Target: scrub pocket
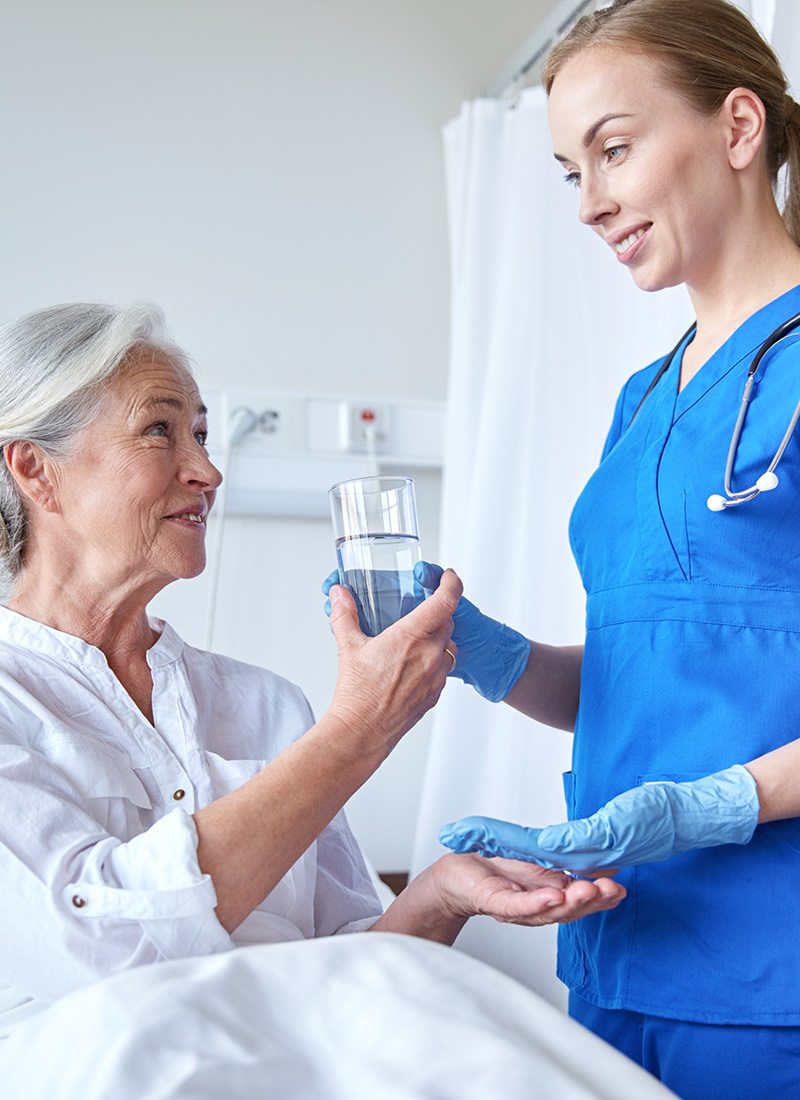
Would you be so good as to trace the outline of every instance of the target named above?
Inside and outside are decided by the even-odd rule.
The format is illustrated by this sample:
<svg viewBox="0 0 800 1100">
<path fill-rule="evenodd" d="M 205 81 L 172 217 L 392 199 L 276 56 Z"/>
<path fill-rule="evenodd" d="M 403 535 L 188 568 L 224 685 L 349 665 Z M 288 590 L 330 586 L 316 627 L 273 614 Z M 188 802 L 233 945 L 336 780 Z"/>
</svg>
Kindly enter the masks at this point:
<svg viewBox="0 0 800 1100">
<path fill-rule="evenodd" d="M 562 781 L 568 816 L 569 820 L 573 820 L 575 816 L 575 777 L 572 771 L 562 773 Z"/>
<path fill-rule="evenodd" d="M 674 783 L 689 782 L 706 777 L 712 773 L 707 770 L 703 771 L 681 772 L 676 773 L 674 772 L 649 773 L 638 776 L 637 782 L 637 786 L 642 786 L 654 783 L 665 782 Z"/>
</svg>

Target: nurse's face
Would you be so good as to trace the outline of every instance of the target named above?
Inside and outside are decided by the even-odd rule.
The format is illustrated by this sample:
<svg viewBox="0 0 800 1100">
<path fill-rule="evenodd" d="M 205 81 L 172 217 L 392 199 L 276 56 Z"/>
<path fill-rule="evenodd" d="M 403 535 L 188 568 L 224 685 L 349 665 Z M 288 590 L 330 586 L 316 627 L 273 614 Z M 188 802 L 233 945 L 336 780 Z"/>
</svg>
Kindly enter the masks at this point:
<svg viewBox="0 0 800 1100">
<path fill-rule="evenodd" d="M 556 159 L 564 166 L 567 180 L 580 188 L 580 219 L 606 241 L 620 263 L 628 267 L 637 285 L 650 291 L 682 283 L 699 286 L 719 268 L 735 198 L 724 129 L 718 116 L 702 117 L 668 86 L 656 61 L 637 55 L 626 55 L 605 46 L 586 49 L 568 61 L 555 77 L 549 100 L 549 121 Z"/>
</svg>

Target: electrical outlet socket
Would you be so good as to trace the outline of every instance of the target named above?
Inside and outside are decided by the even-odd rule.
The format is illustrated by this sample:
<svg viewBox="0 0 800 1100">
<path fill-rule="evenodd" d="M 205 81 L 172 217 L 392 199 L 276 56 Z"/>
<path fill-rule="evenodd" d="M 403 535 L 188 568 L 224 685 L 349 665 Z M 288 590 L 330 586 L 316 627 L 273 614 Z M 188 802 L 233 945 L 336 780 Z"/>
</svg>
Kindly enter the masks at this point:
<svg viewBox="0 0 800 1100">
<path fill-rule="evenodd" d="M 240 422 L 243 428 L 250 428 L 241 435 L 236 447 L 237 453 L 252 455 L 259 454 L 292 453 L 302 452 L 305 448 L 304 427 L 305 397 L 293 393 L 232 387 L 221 392 L 220 410 L 223 422 L 221 440 L 229 442 L 234 425 L 233 417 L 241 409 Z"/>
</svg>

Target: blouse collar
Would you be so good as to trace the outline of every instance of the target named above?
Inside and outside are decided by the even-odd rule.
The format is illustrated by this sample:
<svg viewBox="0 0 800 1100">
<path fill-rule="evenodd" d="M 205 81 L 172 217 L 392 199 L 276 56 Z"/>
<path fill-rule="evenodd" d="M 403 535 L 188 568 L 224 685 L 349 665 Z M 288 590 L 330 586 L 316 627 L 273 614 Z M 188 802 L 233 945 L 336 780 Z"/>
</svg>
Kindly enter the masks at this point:
<svg viewBox="0 0 800 1100">
<path fill-rule="evenodd" d="M 0 605 L 0 639 L 9 644 L 36 651 L 44 655 L 84 667 L 109 667 L 106 658 L 100 649 L 81 638 L 61 631 L 13 611 Z M 146 657 L 150 668 L 162 667 L 180 659 L 185 644 L 175 631 L 164 620 L 147 616 L 150 627 L 158 634 L 157 641 L 147 650 Z"/>
</svg>

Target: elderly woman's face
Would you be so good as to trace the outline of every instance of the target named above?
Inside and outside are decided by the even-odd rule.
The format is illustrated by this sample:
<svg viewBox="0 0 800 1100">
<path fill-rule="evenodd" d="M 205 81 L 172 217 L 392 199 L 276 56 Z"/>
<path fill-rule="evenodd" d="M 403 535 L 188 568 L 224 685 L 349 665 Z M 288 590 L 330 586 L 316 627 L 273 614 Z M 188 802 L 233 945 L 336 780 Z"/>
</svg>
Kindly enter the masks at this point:
<svg viewBox="0 0 800 1100">
<path fill-rule="evenodd" d="M 222 477 L 206 454 L 206 412 L 196 385 L 187 371 L 163 360 L 147 360 L 124 370 L 109 386 L 96 418 L 81 434 L 73 457 L 57 469 L 57 491 L 63 531 L 77 560 L 113 584 L 121 575 L 133 583 L 154 584 L 159 588 L 172 579 L 197 576 L 204 568 L 206 519 Z"/>
</svg>

